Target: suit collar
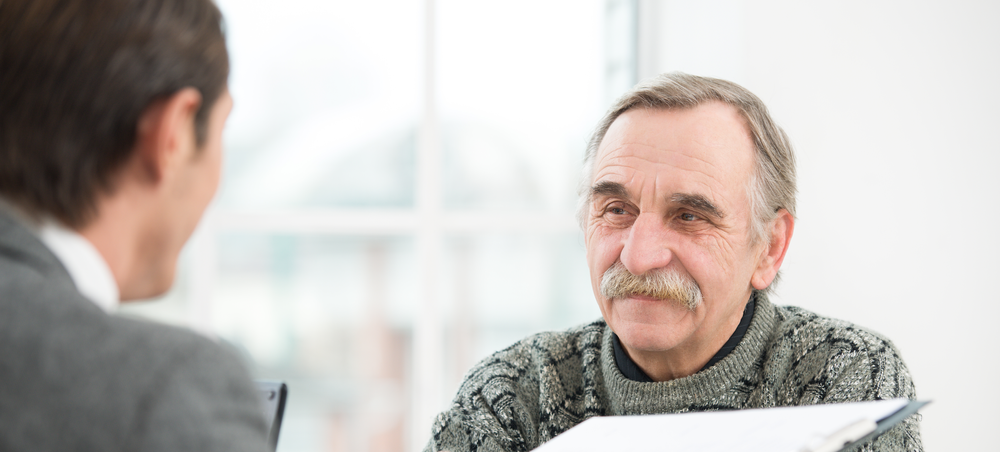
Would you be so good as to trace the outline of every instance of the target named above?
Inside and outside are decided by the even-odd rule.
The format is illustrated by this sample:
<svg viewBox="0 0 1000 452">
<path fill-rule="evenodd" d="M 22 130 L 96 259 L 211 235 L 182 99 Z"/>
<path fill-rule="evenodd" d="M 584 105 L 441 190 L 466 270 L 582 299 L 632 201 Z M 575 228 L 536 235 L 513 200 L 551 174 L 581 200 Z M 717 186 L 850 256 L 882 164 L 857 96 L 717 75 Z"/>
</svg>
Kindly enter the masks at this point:
<svg viewBox="0 0 1000 452">
<path fill-rule="evenodd" d="M 47 278 L 67 279 L 71 284 L 72 280 L 67 270 L 59 260 L 41 241 L 29 228 L 28 219 L 24 217 L 6 202 L 0 199 L 0 256 L 16 261 L 33 268 Z"/>
<path fill-rule="evenodd" d="M 117 283 L 111 270 L 104 258 L 91 242 L 78 233 L 51 219 L 42 220 L 40 227 L 36 231 L 38 236 L 47 247 L 58 258 L 69 274 L 79 292 L 107 312 L 113 312 L 119 305 L 119 291 Z"/>
<path fill-rule="evenodd" d="M 34 268 L 46 278 L 67 279 L 79 293 L 106 312 L 113 312 L 119 306 L 119 294 L 117 284 L 106 261 L 92 244 L 77 233 L 60 225 L 53 220 L 34 221 L 17 208 L 0 198 L 0 256 L 5 256 Z"/>
</svg>

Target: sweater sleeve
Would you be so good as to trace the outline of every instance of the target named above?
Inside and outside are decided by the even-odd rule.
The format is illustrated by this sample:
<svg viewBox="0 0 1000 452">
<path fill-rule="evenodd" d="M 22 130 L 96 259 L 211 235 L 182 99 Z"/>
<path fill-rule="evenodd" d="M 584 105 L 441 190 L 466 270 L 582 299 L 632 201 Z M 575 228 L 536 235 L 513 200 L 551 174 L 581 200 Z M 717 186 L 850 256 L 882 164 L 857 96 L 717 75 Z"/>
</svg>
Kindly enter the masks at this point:
<svg viewBox="0 0 1000 452">
<path fill-rule="evenodd" d="M 472 415 L 462 414 L 462 409 L 455 407 L 438 415 L 432 428 L 432 436 L 424 450 L 426 452 L 437 452 L 441 451 L 456 452 L 474 451 L 485 452 L 502 452 L 527 450 L 522 443 L 515 440 L 517 433 L 504 431 L 497 418 L 490 416 L 480 418 L 478 424 Z"/>
<path fill-rule="evenodd" d="M 525 452 L 539 445 L 538 424 L 537 415 L 531 415 L 534 411 L 527 405 L 537 400 L 537 394 L 529 394 L 525 387 L 530 388 L 532 379 L 520 356 L 508 349 L 489 358 L 472 369 L 460 388 L 450 409 L 438 415 L 433 424 L 431 438 L 424 451 L 438 451 L 461 452 L 467 451 L 498 452 Z"/>
<path fill-rule="evenodd" d="M 887 339 L 877 334 L 855 327 L 829 329 L 821 347 L 826 349 L 827 359 L 808 380 L 800 404 L 852 402 L 898 398 L 915 399 L 916 394 L 910 373 L 894 345 Z M 923 452 L 919 431 L 919 414 L 915 414 L 894 427 L 874 441 L 852 448 L 857 452 Z"/>
</svg>

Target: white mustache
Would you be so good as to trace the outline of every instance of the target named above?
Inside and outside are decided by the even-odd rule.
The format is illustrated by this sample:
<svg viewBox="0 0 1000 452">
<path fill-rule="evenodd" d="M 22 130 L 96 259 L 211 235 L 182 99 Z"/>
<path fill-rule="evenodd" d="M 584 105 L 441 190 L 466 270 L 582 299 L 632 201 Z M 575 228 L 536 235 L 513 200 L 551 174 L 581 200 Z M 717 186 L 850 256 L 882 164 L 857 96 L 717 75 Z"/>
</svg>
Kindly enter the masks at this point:
<svg viewBox="0 0 1000 452">
<path fill-rule="evenodd" d="M 700 288 L 692 278 L 672 270 L 659 269 L 650 271 L 642 275 L 632 275 L 621 262 L 617 260 L 604 274 L 601 281 L 600 289 L 601 295 L 608 299 L 622 298 L 633 295 L 641 295 L 659 299 L 674 300 L 690 310 L 694 310 L 702 301 L 702 294 Z"/>
</svg>

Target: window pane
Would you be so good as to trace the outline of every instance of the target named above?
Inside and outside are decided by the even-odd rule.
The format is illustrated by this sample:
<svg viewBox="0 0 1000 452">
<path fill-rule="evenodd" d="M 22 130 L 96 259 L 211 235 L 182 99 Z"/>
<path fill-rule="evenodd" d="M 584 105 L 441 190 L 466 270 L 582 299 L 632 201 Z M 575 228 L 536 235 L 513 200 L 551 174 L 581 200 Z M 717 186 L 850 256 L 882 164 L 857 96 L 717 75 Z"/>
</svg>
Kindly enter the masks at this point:
<svg viewBox="0 0 1000 452">
<path fill-rule="evenodd" d="M 581 159 L 591 130 L 605 109 L 609 93 L 606 39 L 607 0 L 477 2 L 434 0 L 434 105 L 438 121 L 424 121 L 424 22 L 424 0 L 378 2 L 218 0 L 226 18 L 232 61 L 231 89 L 236 103 L 226 132 L 227 159 L 221 192 L 198 236 L 185 253 L 177 285 L 165 301 L 123 310 L 202 328 L 234 344 L 254 364 L 254 377 L 287 381 L 291 393 L 278 451 L 396 451 L 420 449 L 430 433 L 429 419 L 414 419 L 428 403 L 443 407 L 472 363 L 532 333 L 590 322 L 600 315 L 590 290 L 581 235 L 572 222 Z M 441 149 L 444 212 L 421 211 L 413 193 L 438 184 L 417 180 L 418 134 L 426 132 Z M 418 400 L 417 395 L 435 391 L 414 384 L 427 368 L 445 389 L 442 400 Z M 414 337 L 444 337 L 444 342 L 415 350 Z M 416 319 L 434 311 L 434 323 Z"/>
<path fill-rule="evenodd" d="M 471 2 L 460 0 L 440 0 L 438 7 L 439 101 L 442 120 L 442 142 L 445 159 L 445 206 L 452 209 L 480 209 L 484 208 L 572 210 L 584 149 L 591 129 L 604 111 L 604 0 Z"/>
<path fill-rule="evenodd" d="M 408 238 L 230 233 L 220 235 L 218 280 L 213 299 L 211 317 L 214 332 L 244 349 L 256 365 L 257 378 L 284 380 L 291 387 L 282 442 L 282 450 L 324 450 L 343 447 L 355 451 L 351 444 L 382 442 L 391 450 L 401 450 L 404 438 L 404 419 L 407 405 L 406 382 L 413 300 L 413 240 Z"/>
<path fill-rule="evenodd" d="M 591 293 L 582 236 L 578 231 L 570 233 L 480 234 L 450 235 L 445 242 L 444 283 L 443 295 L 448 328 L 445 355 L 451 371 L 447 373 L 451 390 L 455 391 L 462 375 L 476 362 L 494 352 L 502 349 L 527 336 L 541 331 L 558 330 L 593 321 L 601 316 Z"/>
<path fill-rule="evenodd" d="M 414 142 L 422 76 L 422 2 L 415 0 L 391 0 L 376 2 L 355 2 L 316 0 L 263 1 L 223 0 L 218 3 L 224 12 L 232 64 L 230 87 L 236 103 L 226 130 L 227 164 L 218 202 L 225 208 L 252 209 L 337 206 L 401 207 L 413 205 Z"/>
</svg>

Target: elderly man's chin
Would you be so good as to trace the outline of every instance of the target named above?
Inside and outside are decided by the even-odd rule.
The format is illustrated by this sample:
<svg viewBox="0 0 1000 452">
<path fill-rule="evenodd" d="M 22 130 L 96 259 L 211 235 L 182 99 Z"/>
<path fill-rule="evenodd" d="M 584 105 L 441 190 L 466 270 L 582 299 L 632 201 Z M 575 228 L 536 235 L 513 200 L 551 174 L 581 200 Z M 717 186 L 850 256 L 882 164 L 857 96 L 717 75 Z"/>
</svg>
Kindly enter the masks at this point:
<svg viewBox="0 0 1000 452">
<path fill-rule="evenodd" d="M 680 301 L 660 299 L 638 295 L 606 300 L 605 319 L 611 328 L 628 348 L 651 351 L 671 349 L 685 340 L 695 329 L 703 315 L 703 309 L 699 303 L 693 310 Z"/>
</svg>

